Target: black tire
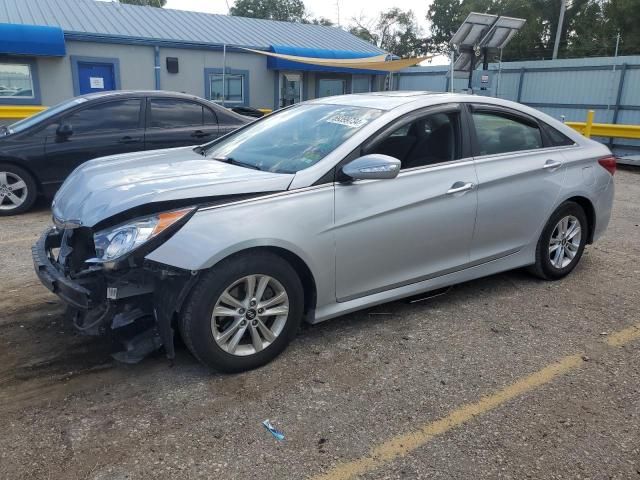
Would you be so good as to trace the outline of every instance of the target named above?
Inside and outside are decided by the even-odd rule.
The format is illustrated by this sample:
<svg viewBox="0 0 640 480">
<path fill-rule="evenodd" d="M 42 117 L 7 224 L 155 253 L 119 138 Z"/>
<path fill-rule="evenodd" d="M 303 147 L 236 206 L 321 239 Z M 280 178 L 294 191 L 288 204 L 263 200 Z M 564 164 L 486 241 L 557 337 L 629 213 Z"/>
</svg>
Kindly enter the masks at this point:
<svg viewBox="0 0 640 480">
<path fill-rule="evenodd" d="M 582 207 L 578 204 L 574 202 L 568 201 L 559 206 L 550 217 L 541 234 L 537 244 L 535 256 L 535 264 L 529 267 L 529 271 L 540 278 L 547 280 L 557 280 L 562 278 L 569 274 L 576 266 L 580 260 L 585 247 L 589 229 L 588 221 L 585 213 Z M 551 238 L 560 220 L 568 216 L 571 216 L 577 219 L 580 225 L 581 234 L 580 242 L 574 257 L 568 264 L 561 268 L 554 266 L 551 260 L 549 249 Z"/>
<path fill-rule="evenodd" d="M 4 194 L 8 193 L 8 189 L 16 182 L 7 182 L 3 188 L 2 179 L 3 176 L 0 176 L 0 216 L 8 216 L 21 214 L 29 210 L 33 205 L 37 198 L 37 185 L 32 175 L 22 168 L 11 164 L 0 163 L 0 173 L 8 174 L 15 180 L 16 177 L 22 180 L 26 186 L 22 189 L 15 190 L 19 193 L 25 195 L 24 202 L 12 209 L 9 200 L 4 198 Z"/>
<path fill-rule="evenodd" d="M 282 258 L 272 253 L 263 251 L 236 255 L 219 263 L 203 274 L 190 294 L 182 313 L 179 325 L 181 334 L 187 347 L 198 360 L 209 368 L 222 372 L 233 373 L 254 369 L 268 363 L 283 351 L 297 333 L 303 315 L 304 293 L 301 281 L 292 266 Z M 284 327 L 274 341 L 261 351 L 245 356 L 233 355 L 224 350 L 214 339 L 211 322 L 214 307 L 219 298 L 228 287 L 240 279 L 250 275 L 267 275 L 278 281 L 286 292 L 289 302 L 289 308 Z"/>
</svg>

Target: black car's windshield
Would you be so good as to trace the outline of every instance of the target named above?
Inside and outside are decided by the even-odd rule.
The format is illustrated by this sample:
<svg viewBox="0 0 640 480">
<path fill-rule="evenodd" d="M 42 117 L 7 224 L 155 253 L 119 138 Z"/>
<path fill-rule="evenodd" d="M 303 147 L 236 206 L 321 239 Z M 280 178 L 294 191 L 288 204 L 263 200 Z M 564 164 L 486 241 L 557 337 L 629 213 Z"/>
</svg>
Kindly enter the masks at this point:
<svg viewBox="0 0 640 480">
<path fill-rule="evenodd" d="M 61 103 L 40 112 L 32 116 L 9 125 L 8 129 L 9 133 L 17 133 L 22 131 L 63 111 L 76 105 L 78 105 L 87 101 L 87 98 L 79 97 Z"/>
<path fill-rule="evenodd" d="M 294 173 L 314 165 L 340 145 L 366 124 L 379 117 L 383 112 L 378 109 L 339 105 L 306 104 L 290 108 L 267 117 L 208 147 L 202 154 L 212 158 L 276 173 Z"/>
</svg>

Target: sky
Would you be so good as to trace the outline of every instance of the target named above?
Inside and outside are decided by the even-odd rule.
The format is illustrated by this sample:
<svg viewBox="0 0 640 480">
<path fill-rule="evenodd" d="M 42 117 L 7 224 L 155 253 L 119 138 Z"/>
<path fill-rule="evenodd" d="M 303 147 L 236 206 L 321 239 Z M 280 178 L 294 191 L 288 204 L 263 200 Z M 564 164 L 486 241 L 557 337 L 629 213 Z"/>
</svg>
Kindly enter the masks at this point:
<svg viewBox="0 0 640 480">
<path fill-rule="evenodd" d="M 428 29 L 428 24 L 426 17 L 428 7 L 431 2 L 427 0 L 395 0 L 391 3 L 387 0 L 303 0 L 307 10 L 312 17 L 324 17 L 345 26 L 351 23 L 353 18 L 361 18 L 365 20 L 373 21 L 381 11 L 394 7 L 404 10 L 413 10 L 416 19 L 426 34 Z M 228 14 L 228 5 L 233 6 L 234 0 L 167 0 L 165 8 L 196 11 L 209 13 Z M 448 64 L 447 57 L 438 56 L 430 62 L 424 62 L 420 65 L 429 65 Z"/>
</svg>

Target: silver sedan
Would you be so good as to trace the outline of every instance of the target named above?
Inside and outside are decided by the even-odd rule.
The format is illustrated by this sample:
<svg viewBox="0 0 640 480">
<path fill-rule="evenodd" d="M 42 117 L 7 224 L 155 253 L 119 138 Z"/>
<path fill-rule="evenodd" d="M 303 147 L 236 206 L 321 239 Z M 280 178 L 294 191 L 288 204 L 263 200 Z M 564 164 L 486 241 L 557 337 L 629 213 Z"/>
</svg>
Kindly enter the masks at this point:
<svg viewBox="0 0 640 480">
<path fill-rule="evenodd" d="M 281 110 L 203 146 L 129 154 L 93 160 L 76 169 L 59 191 L 53 204 L 54 224 L 33 248 L 35 268 L 43 283 L 73 307 L 76 327 L 89 334 L 133 329 L 116 358 L 134 362 L 161 344 L 172 359 L 174 329 L 178 329 L 191 352 L 206 365 L 223 371 L 240 371 L 261 366 L 279 354 L 294 337 L 302 319 L 313 324 L 363 308 L 523 266 L 542 279 L 556 280 L 572 272 L 587 245 L 597 240 L 610 222 L 616 162 L 607 147 L 588 139 L 541 112 L 512 102 L 479 96 L 417 92 L 384 92 L 317 99 Z"/>
</svg>

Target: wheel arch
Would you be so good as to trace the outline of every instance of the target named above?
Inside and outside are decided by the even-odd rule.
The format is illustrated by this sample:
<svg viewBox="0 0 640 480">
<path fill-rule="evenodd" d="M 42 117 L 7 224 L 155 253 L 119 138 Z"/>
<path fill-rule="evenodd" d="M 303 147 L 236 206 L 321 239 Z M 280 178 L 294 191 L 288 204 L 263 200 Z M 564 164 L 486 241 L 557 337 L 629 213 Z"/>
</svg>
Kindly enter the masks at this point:
<svg viewBox="0 0 640 480">
<path fill-rule="evenodd" d="M 312 316 L 316 307 L 317 295 L 317 289 L 315 277 L 306 262 L 297 254 L 290 250 L 283 247 L 270 245 L 265 245 L 246 248 L 237 251 L 221 259 L 209 268 L 212 268 L 219 263 L 248 253 L 262 252 L 269 252 L 280 257 L 292 266 L 298 275 L 302 284 L 304 293 L 304 313 L 307 318 Z"/>
<path fill-rule="evenodd" d="M 19 158 L 12 157 L 0 156 L 0 164 L 4 164 L 11 165 L 15 167 L 19 168 L 27 172 L 33 179 L 36 185 L 37 190 L 36 194 L 40 194 L 43 192 L 43 188 L 39 178 L 34 172 L 34 171 L 22 162 L 21 162 Z"/>
<path fill-rule="evenodd" d="M 576 203 L 581 206 L 584 211 L 587 218 L 588 223 L 588 227 L 587 244 L 592 244 L 594 236 L 596 221 L 596 217 L 595 208 L 592 202 L 588 198 L 584 196 L 577 195 L 566 199 L 563 203 L 570 202 Z"/>
</svg>

